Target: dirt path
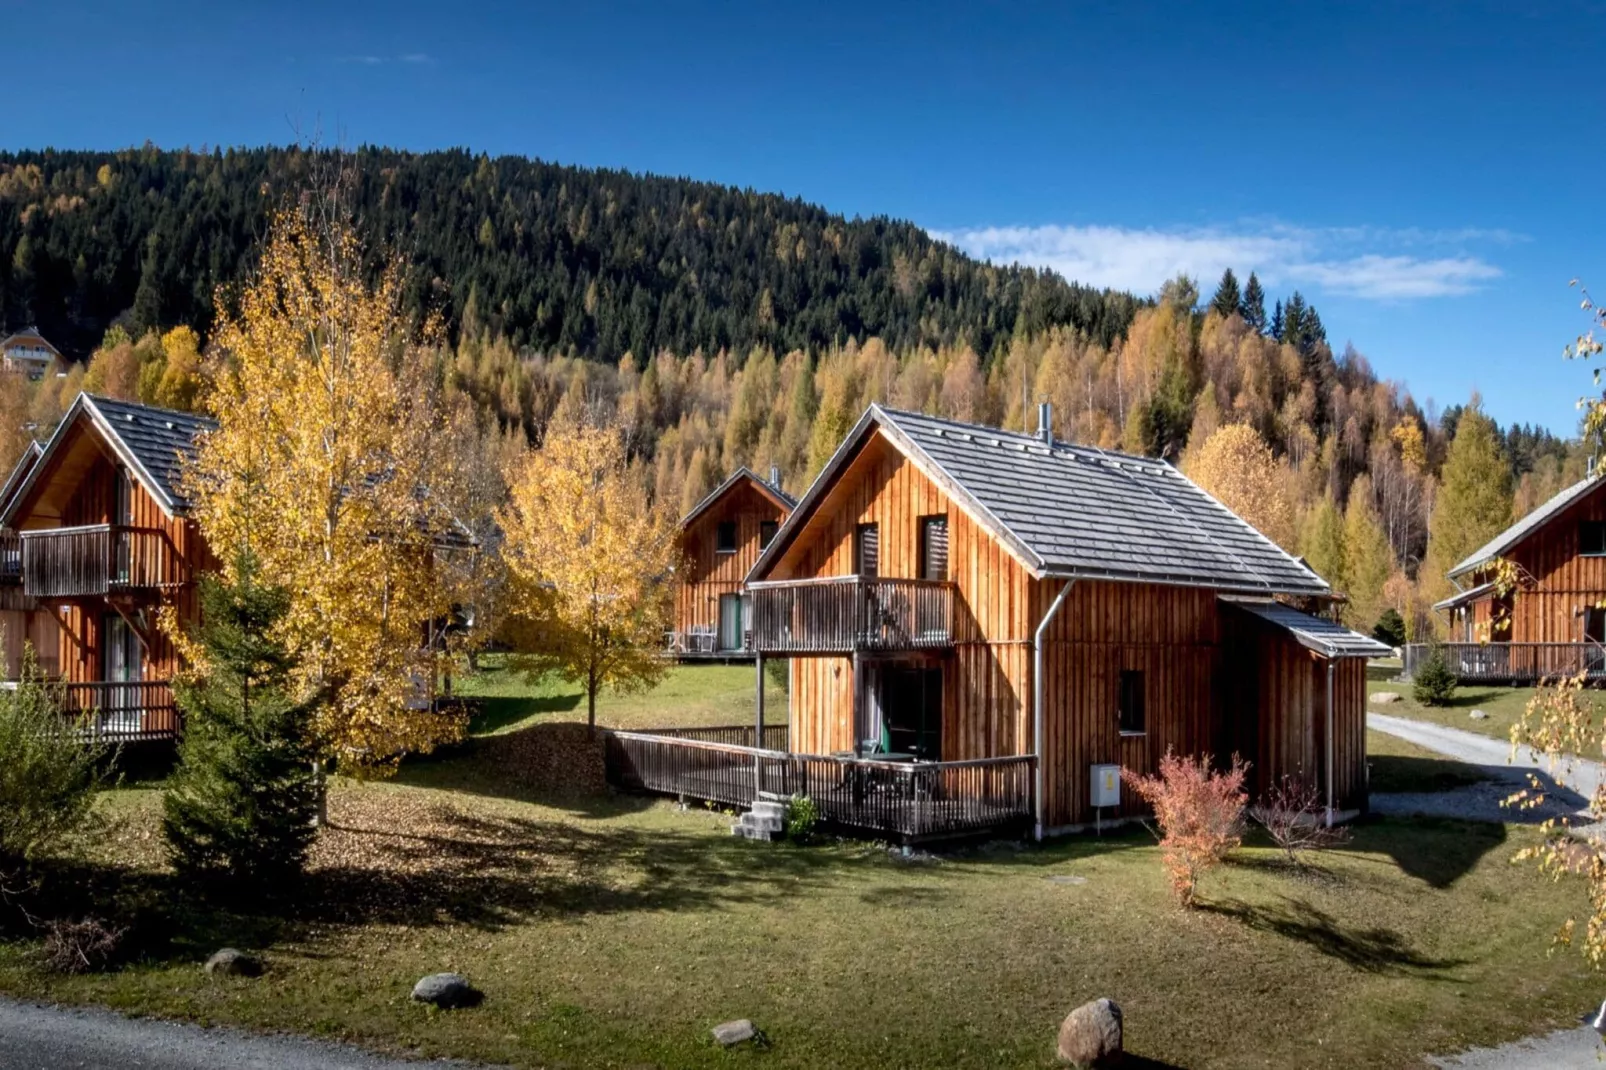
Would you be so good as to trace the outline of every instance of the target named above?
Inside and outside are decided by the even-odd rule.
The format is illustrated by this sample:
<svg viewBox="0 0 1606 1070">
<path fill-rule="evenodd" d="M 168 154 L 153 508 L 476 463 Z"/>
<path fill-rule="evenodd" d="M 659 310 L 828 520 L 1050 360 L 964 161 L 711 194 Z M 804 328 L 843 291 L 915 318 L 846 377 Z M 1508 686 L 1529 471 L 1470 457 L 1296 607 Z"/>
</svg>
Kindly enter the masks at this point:
<svg viewBox="0 0 1606 1070">
<path fill-rule="evenodd" d="M 226 1028 L 212 1028 L 148 1019 L 131 1019 L 103 1009 L 73 1009 L 0 1000 L 0 1066 L 12 1070 L 127 1070 L 135 1067 L 145 1070 L 424 1070 L 430 1068 L 473 1070 L 468 1063 L 436 1061 L 426 1062 L 382 1058 L 345 1045 L 289 1036 L 253 1034 Z"/>
</svg>

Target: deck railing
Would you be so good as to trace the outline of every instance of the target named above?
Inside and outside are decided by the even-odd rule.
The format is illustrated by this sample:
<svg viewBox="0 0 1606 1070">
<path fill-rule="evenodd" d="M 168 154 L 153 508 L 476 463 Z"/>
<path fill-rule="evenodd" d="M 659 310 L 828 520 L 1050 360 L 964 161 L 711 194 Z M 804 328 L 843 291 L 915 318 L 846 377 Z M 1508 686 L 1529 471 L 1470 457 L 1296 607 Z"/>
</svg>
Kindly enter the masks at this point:
<svg viewBox="0 0 1606 1070">
<path fill-rule="evenodd" d="M 611 732 L 606 737 L 608 779 L 617 787 L 742 806 L 750 805 L 761 792 L 778 795 L 807 795 L 815 802 L 821 820 L 840 829 L 889 836 L 908 841 L 983 835 L 1019 830 L 1031 821 L 1034 759 L 1028 755 L 953 762 L 898 762 L 829 755 L 792 754 L 774 747 L 761 748 L 656 732 Z M 703 733 L 740 730 L 694 730 Z"/>
<path fill-rule="evenodd" d="M 129 742 L 176 739 L 180 733 L 181 720 L 170 682 L 165 680 L 122 682 L 70 682 L 48 681 L 44 685 L 56 694 L 61 712 L 73 730 L 87 737 L 110 742 Z M 8 681 L 1 685 L 12 689 L 17 686 L 15 681 Z"/>
<path fill-rule="evenodd" d="M 101 595 L 120 590 L 156 589 L 181 585 L 189 580 L 187 567 L 174 549 L 166 532 L 159 529 L 102 524 L 21 532 L 21 571 L 24 591 L 37 599 Z"/>
<path fill-rule="evenodd" d="M 1606 679 L 1606 647 L 1594 642 L 1542 643 L 1491 642 L 1487 643 L 1444 643 L 1438 645 L 1450 668 L 1463 682 L 1490 682 L 1535 683 L 1545 679 L 1574 676 L 1583 671 L 1592 679 Z M 1408 644 L 1403 650 L 1403 674 L 1411 677 L 1432 648 L 1430 644 Z"/>
<path fill-rule="evenodd" d="M 753 646 L 760 653 L 813 653 L 941 649 L 953 644 L 953 585 L 946 581 L 845 576 L 791 581 L 764 581 L 748 585 L 753 599 Z"/>
<path fill-rule="evenodd" d="M 0 584 L 15 584 L 20 582 L 22 574 L 22 548 L 20 535 L 12 531 L 0 531 Z"/>
</svg>

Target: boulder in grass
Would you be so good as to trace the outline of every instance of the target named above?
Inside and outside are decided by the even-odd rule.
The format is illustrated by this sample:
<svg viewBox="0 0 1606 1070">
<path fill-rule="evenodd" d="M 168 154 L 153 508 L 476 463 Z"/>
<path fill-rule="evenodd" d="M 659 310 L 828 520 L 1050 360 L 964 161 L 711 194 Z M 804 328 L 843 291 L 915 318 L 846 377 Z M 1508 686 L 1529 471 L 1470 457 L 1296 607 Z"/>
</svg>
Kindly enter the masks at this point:
<svg viewBox="0 0 1606 1070">
<path fill-rule="evenodd" d="M 761 1034 L 750 1019 L 741 1019 L 726 1022 L 716 1026 L 711 1030 L 715 1041 L 723 1047 L 728 1048 L 750 1042 L 758 1044 Z"/>
<path fill-rule="evenodd" d="M 412 1000 L 430 1004 L 442 1009 L 453 1009 L 475 1006 L 483 999 L 482 994 L 470 984 L 466 978 L 456 973 L 444 972 L 426 976 L 418 981 L 412 991 Z"/>
<path fill-rule="evenodd" d="M 1101 998 L 1078 1007 L 1067 1016 L 1059 1030 L 1057 1052 L 1059 1059 L 1081 1070 L 1101 1070 L 1119 1065 L 1123 1055 L 1123 1018 L 1119 1006 L 1107 998 Z"/>
<path fill-rule="evenodd" d="M 256 977 L 261 975 L 263 968 L 261 961 L 254 956 L 233 948 L 223 948 L 212 955 L 207 961 L 204 968 L 206 973 L 210 976 Z"/>
<path fill-rule="evenodd" d="M 1399 693 L 1393 692 L 1382 691 L 1371 694 L 1370 699 L 1370 703 L 1383 705 L 1395 703 L 1399 701 L 1401 697 Z"/>
<path fill-rule="evenodd" d="M 1482 720 L 1487 719 L 1488 715 L 1486 712 L 1480 709 L 1475 709 L 1469 712 L 1469 718 L 1475 720 Z"/>
</svg>

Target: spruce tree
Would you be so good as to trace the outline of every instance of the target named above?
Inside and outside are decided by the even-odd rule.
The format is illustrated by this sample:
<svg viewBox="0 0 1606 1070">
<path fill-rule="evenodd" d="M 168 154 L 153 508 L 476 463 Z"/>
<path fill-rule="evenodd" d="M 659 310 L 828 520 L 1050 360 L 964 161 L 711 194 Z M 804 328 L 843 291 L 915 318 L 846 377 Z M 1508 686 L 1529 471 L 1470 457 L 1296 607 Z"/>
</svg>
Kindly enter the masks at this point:
<svg viewBox="0 0 1606 1070">
<path fill-rule="evenodd" d="M 308 706 L 290 698 L 291 656 L 273 631 L 290 607 L 286 592 L 262 582 L 256 564 L 245 554 L 236 560 L 234 582 L 212 575 L 201 577 L 201 623 L 191 637 L 199 649 L 199 669 L 175 686 L 186 720 L 177 766 L 164 799 L 164 832 L 177 874 L 203 885 L 255 892 L 274 891 L 300 875 L 313 835 L 318 799 L 312 771 L 313 751 L 307 739 Z"/>
<path fill-rule="evenodd" d="M 1267 326 L 1266 334 L 1275 341 L 1282 341 L 1284 334 L 1284 315 L 1281 300 L 1275 303 L 1272 316 Z"/>
<path fill-rule="evenodd" d="M 1267 322 L 1264 300 L 1264 291 L 1256 274 L 1252 271 L 1244 291 L 1239 311 L 1246 324 L 1252 329 L 1263 334 L 1266 332 Z"/>
<path fill-rule="evenodd" d="M 1225 319 L 1238 312 L 1241 301 L 1239 285 L 1232 270 L 1229 266 L 1224 272 L 1210 306 L 1221 318 Z"/>
<path fill-rule="evenodd" d="M 1307 307 L 1303 296 L 1296 290 L 1282 307 L 1281 329 L 1277 336 L 1283 343 L 1300 347 L 1306 326 Z"/>
</svg>

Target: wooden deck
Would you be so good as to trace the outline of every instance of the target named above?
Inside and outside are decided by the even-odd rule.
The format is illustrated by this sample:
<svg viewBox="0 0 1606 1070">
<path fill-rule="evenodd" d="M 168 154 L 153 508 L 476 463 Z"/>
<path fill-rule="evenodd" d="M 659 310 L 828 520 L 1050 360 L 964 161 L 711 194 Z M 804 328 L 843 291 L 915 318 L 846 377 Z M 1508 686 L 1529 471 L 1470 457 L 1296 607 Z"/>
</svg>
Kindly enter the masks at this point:
<svg viewBox="0 0 1606 1070">
<path fill-rule="evenodd" d="M 790 581 L 768 581 L 749 584 L 755 610 L 751 643 L 762 654 L 815 653 L 847 653 L 857 651 L 904 651 L 949 649 L 953 644 L 953 584 L 947 581 L 865 577 L 850 575 Z"/>
<path fill-rule="evenodd" d="M 749 807 L 761 794 L 806 795 L 817 804 L 822 822 L 845 832 L 891 838 L 904 843 L 1013 834 L 1030 827 L 1034 759 L 1028 755 L 955 762 L 898 762 L 823 755 L 794 754 L 784 750 L 785 725 L 765 729 L 765 748 L 752 747 L 752 727 L 608 733 L 606 742 L 607 776 L 615 787 Z"/>
<path fill-rule="evenodd" d="M 76 731 L 87 738 L 113 743 L 177 740 L 181 732 L 182 720 L 170 682 L 164 679 L 121 683 L 49 681 L 46 685 L 57 693 L 62 713 Z M 0 687 L 15 689 L 17 681 L 2 681 Z"/>
<path fill-rule="evenodd" d="M 24 592 L 34 598 L 65 598 L 103 596 L 118 591 L 158 590 L 180 586 L 189 581 L 188 569 L 166 533 L 159 529 L 106 524 L 32 530 L 20 534 L 20 571 Z"/>
<path fill-rule="evenodd" d="M 1440 647 L 1450 667 L 1463 682 L 1518 684 L 1536 684 L 1542 681 L 1575 676 L 1582 670 L 1591 681 L 1606 682 L 1606 647 L 1595 643 L 1534 643 L 1492 642 L 1488 643 L 1443 643 Z M 1410 677 L 1431 648 L 1428 644 L 1408 644 L 1403 651 L 1404 676 Z"/>
</svg>

